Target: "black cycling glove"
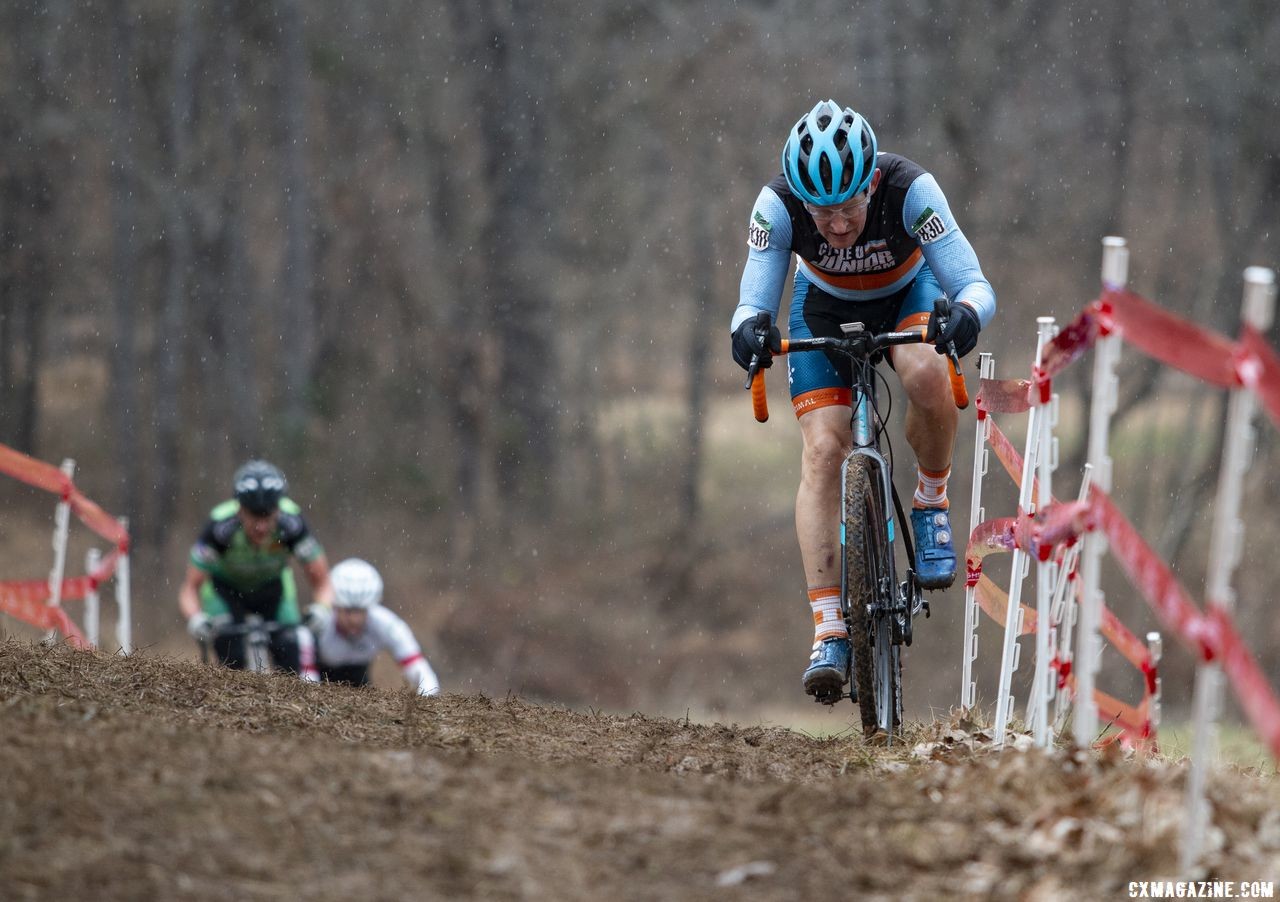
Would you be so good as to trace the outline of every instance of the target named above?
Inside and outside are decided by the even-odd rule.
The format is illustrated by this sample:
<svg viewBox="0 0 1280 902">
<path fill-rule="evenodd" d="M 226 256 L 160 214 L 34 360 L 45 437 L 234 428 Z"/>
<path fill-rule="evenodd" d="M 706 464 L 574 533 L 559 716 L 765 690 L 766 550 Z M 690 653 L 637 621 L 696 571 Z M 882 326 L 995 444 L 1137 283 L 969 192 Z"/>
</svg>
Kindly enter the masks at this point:
<svg viewBox="0 0 1280 902">
<path fill-rule="evenodd" d="M 958 357 L 964 357 L 975 348 L 981 327 L 979 317 L 972 307 L 964 303 L 953 303 L 950 307 L 950 313 L 946 326 L 936 338 L 935 349 L 938 354 L 947 354 L 947 344 L 953 341 Z"/>
<path fill-rule="evenodd" d="M 732 350 L 734 361 L 745 370 L 749 368 L 753 356 L 758 356 L 760 368 L 769 368 L 772 364 L 772 353 L 781 352 L 781 334 L 779 329 L 772 325 L 772 317 L 767 312 L 759 312 L 753 317 L 742 322 L 734 332 L 732 338 Z"/>
</svg>

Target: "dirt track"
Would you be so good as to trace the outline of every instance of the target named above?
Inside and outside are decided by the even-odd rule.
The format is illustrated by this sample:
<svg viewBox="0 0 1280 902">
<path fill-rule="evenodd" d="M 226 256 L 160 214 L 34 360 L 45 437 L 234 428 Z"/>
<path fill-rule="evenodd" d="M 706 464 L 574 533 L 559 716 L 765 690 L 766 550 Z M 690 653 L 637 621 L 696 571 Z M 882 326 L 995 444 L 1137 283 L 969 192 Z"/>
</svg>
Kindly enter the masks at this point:
<svg viewBox="0 0 1280 902">
<path fill-rule="evenodd" d="M 0 899 L 664 899 L 991 898 L 1125 898 L 1127 881 L 1175 877 L 1183 768 L 1170 764 L 1012 752 L 996 757 L 960 725 L 919 727 L 908 745 L 885 750 L 848 736 L 820 740 L 786 730 L 699 725 L 640 716 L 614 717 L 469 696 L 419 700 L 402 693 L 304 685 L 284 677 L 257 677 L 151 657 L 114 658 L 9 641 L 0 646 Z M 1207 874 L 1233 880 L 1274 880 L 1280 872 L 1280 786 L 1248 773 L 1221 773 L 1213 786 L 1218 844 Z"/>
</svg>

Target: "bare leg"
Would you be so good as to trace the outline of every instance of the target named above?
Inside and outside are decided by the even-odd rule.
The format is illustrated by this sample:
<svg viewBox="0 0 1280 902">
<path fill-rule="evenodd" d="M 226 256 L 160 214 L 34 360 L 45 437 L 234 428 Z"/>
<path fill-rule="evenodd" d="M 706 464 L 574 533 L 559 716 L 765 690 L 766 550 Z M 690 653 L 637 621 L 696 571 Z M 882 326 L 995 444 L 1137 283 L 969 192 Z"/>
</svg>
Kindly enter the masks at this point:
<svg viewBox="0 0 1280 902">
<path fill-rule="evenodd" d="M 959 416 L 951 395 L 947 371 L 948 362 L 929 345 L 911 345 L 894 347 L 894 364 L 909 400 L 905 423 L 907 440 L 915 452 L 921 469 L 938 474 L 950 468 Z M 915 539 L 915 569 L 920 585 L 929 589 L 945 588 L 954 582 L 957 564 L 949 521 L 946 514 L 923 508 L 911 511 L 912 528 Z"/>
<path fill-rule="evenodd" d="M 947 371 L 948 361 L 928 345 L 903 345 L 892 348 L 894 366 L 908 398 L 908 407 L 905 420 L 906 439 L 915 452 L 919 466 L 932 471 L 943 471 L 951 465 L 958 423 L 958 412 L 952 398 Z"/>
<path fill-rule="evenodd" d="M 850 646 L 841 620 L 838 630 L 827 616 L 838 618 L 838 593 L 814 593 L 818 589 L 829 589 L 840 584 L 839 543 L 840 467 L 849 449 L 850 407 L 836 406 L 812 410 L 799 417 L 804 446 L 802 458 L 801 477 L 796 504 L 797 535 L 815 620 L 815 646 L 803 679 L 805 691 L 819 699 L 833 701 L 839 698 L 848 675 Z M 829 630 L 826 641 L 818 641 Z M 835 610 L 827 609 L 833 601 Z"/>
<path fill-rule="evenodd" d="M 840 580 L 839 553 L 840 466 L 850 447 L 849 421 L 851 409 L 842 405 L 811 410 L 799 418 L 803 442 L 801 477 L 796 503 L 796 528 L 807 584 L 810 589 L 839 585 Z"/>
</svg>

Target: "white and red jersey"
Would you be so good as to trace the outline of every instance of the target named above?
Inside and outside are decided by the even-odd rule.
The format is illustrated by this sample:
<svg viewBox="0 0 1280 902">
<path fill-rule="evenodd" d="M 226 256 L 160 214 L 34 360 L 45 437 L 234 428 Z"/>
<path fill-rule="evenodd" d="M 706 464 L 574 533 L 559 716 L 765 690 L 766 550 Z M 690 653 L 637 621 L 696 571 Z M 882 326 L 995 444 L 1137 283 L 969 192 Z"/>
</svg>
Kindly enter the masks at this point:
<svg viewBox="0 0 1280 902">
<path fill-rule="evenodd" d="M 408 625 L 388 608 L 376 605 L 368 609 L 368 616 L 365 630 L 357 637 L 347 637 L 338 631 L 336 618 L 331 619 L 316 637 L 316 650 L 318 661 L 325 667 L 368 666 L 381 650 L 389 651 L 401 668 L 407 680 L 423 695 L 433 695 L 439 693 L 439 681 L 426 660 L 417 641 Z"/>
</svg>

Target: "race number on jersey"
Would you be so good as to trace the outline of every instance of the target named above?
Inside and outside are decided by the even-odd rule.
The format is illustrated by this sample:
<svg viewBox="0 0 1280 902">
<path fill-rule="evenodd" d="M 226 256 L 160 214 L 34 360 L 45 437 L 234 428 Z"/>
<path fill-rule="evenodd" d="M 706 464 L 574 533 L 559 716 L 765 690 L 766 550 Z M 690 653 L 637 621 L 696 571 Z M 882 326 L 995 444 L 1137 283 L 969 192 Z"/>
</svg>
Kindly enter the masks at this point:
<svg viewBox="0 0 1280 902">
<path fill-rule="evenodd" d="M 768 247 L 769 237 L 772 227 L 771 223 L 762 216 L 759 211 L 755 211 L 749 225 L 748 244 L 750 248 L 762 251 Z"/>
<path fill-rule="evenodd" d="M 910 231 L 914 234 L 920 244 L 927 244 L 943 236 L 947 232 L 947 227 L 941 216 L 927 206 L 917 219 Z"/>
</svg>

